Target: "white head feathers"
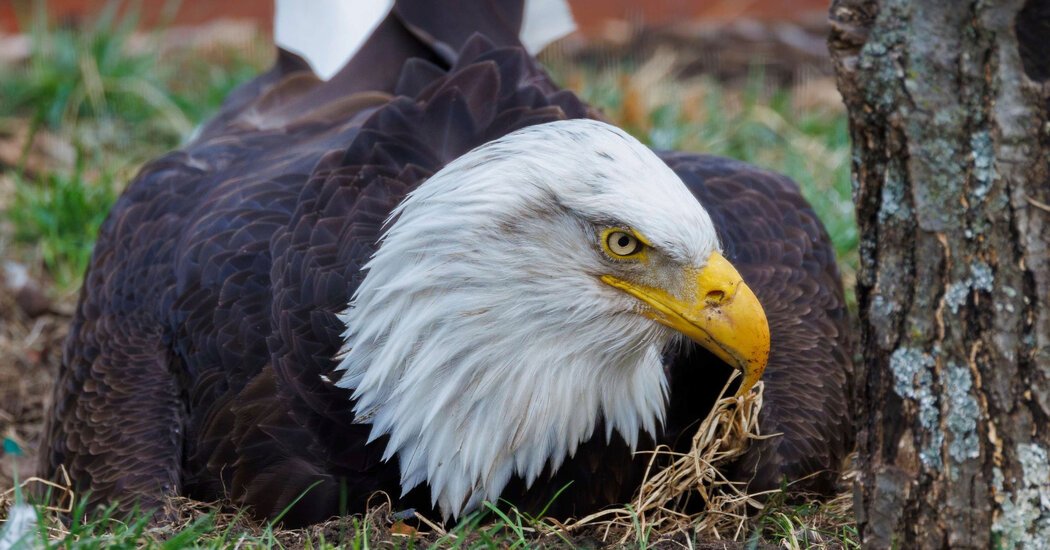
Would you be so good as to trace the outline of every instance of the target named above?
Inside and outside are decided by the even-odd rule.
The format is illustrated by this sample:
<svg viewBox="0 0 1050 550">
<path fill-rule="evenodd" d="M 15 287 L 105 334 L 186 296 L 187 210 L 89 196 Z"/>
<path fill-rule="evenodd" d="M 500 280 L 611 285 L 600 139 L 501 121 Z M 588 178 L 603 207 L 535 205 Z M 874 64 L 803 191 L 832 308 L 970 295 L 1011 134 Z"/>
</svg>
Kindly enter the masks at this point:
<svg viewBox="0 0 1050 550">
<path fill-rule="evenodd" d="M 425 182 L 399 206 L 343 321 L 347 324 L 339 385 L 355 390 L 357 420 L 372 423 L 372 439 L 389 434 L 385 458 L 398 456 L 404 492 L 426 480 L 442 513 L 457 515 L 499 495 L 514 473 L 532 484 L 548 463 L 554 470 L 591 435 L 599 418 L 634 447 L 640 432 L 654 433 L 664 414 L 667 382 L 660 355 L 677 333 L 639 314 L 639 301 L 601 282 L 601 275 L 633 268 L 603 254 L 599 235 L 604 228 L 625 227 L 644 235 L 655 252 L 654 265 L 699 266 L 718 245 L 711 219 L 680 180 L 652 151 L 615 127 L 596 121 L 570 120 L 526 128 L 465 154 Z M 659 268 L 643 276 L 660 278 Z"/>
</svg>

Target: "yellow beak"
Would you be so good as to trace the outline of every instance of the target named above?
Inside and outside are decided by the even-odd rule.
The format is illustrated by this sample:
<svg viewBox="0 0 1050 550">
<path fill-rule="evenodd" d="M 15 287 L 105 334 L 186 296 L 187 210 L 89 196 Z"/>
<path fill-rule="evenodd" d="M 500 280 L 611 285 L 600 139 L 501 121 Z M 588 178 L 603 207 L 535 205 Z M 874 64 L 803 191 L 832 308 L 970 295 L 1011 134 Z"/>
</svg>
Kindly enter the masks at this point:
<svg viewBox="0 0 1050 550">
<path fill-rule="evenodd" d="M 770 334 L 765 312 L 751 289 L 745 284 L 737 271 L 721 254 L 713 252 L 702 270 L 689 269 L 685 274 L 689 290 L 687 299 L 676 297 L 664 289 L 634 284 L 609 275 L 602 276 L 603 282 L 630 294 L 648 305 L 644 314 L 654 320 L 680 332 L 742 372 L 745 376 L 736 395 L 745 395 L 760 378 L 767 364 L 770 347 Z"/>
</svg>

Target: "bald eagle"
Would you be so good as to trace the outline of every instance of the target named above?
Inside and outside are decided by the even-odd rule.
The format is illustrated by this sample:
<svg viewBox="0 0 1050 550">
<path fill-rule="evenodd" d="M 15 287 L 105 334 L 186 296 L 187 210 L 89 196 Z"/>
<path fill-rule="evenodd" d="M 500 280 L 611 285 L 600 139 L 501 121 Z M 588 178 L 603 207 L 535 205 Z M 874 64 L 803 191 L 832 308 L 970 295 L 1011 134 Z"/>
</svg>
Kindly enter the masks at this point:
<svg viewBox="0 0 1050 550">
<path fill-rule="evenodd" d="M 732 160 L 694 154 L 651 151 L 552 81 L 519 41 L 529 10 L 522 2 L 398 0 L 354 55 L 327 81 L 318 77 L 308 60 L 282 48 L 272 69 L 231 94 L 220 113 L 187 145 L 146 165 L 120 198 L 101 229 L 66 346 L 41 459 L 45 476 L 63 466 L 94 501 L 156 506 L 168 495 L 229 499 L 269 518 L 291 506 L 284 523 L 298 526 L 364 508 L 371 493 L 383 490 L 404 506 L 456 517 L 499 498 L 536 511 L 567 485 L 548 513 L 571 517 L 628 500 L 639 484 L 647 457 L 637 454 L 662 443 L 681 450 L 735 367 L 745 373 L 739 391 L 747 391 L 765 371 L 764 432 L 782 435 L 754 443 L 732 474 L 760 490 L 799 480 L 801 488 L 828 491 L 850 444 L 847 333 L 843 294 L 828 235 L 790 180 Z"/>
</svg>

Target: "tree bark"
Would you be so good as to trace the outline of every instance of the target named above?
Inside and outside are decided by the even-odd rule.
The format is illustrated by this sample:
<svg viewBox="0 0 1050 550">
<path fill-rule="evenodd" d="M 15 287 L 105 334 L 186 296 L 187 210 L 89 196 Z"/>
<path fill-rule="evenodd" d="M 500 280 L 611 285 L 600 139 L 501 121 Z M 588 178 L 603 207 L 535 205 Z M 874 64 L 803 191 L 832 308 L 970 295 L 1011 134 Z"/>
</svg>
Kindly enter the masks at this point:
<svg viewBox="0 0 1050 550">
<path fill-rule="evenodd" d="M 876 548 L 1050 548 L 1050 152 L 1050 0 L 834 0 L 831 10 L 832 34 L 829 43 L 849 116 L 853 151 L 854 194 L 861 236 L 857 292 L 861 321 L 863 365 L 857 382 L 860 472 L 856 493 L 858 523 L 865 546 Z"/>
</svg>

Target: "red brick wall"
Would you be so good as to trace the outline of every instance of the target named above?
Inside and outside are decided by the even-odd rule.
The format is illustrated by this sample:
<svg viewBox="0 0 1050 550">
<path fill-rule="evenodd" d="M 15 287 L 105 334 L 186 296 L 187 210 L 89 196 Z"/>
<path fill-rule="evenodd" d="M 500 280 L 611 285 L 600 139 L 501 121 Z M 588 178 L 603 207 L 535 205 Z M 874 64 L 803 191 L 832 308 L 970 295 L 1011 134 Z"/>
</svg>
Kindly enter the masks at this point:
<svg viewBox="0 0 1050 550">
<path fill-rule="evenodd" d="M 593 32 L 609 19 L 619 19 L 648 24 L 658 24 L 695 20 L 717 21 L 745 17 L 768 20 L 797 20 L 812 16 L 825 17 L 831 0 L 569 0 L 578 24 L 585 33 Z"/>
<path fill-rule="evenodd" d="M 175 15 L 173 25 L 191 25 L 222 18 L 245 19 L 257 20 L 262 28 L 269 29 L 273 19 L 273 3 L 269 0 L 182 0 Z M 107 4 L 107 0 L 46 0 L 46 8 L 52 20 L 57 22 L 82 20 L 91 21 L 94 15 Z M 28 21 L 37 0 L 0 0 L 0 32 L 19 32 L 19 23 Z M 169 0 L 141 0 L 140 20 L 144 26 L 151 27 L 162 21 L 166 7 L 172 4 Z M 123 2 L 125 6 L 134 2 Z"/>
<path fill-rule="evenodd" d="M 827 11 L 829 0 L 570 0 L 576 18 L 582 30 L 588 34 L 597 32 L 608 19 L 623 19 L 650 24 L 660 24 L 685 20 L 721 20 L 739 17 L 779 20 L 796 20 L 803 17 L 822 17 Z M 175 24 L 193 24 L 220 18 L 254 19 L 259 22 L 261 28 L 269 29 L 272 22 L 274 4 L 266 0 L 182 0 L 174 20 Z M 106 0 L 47 0 L 47 10 L 55 21 L 84 19 L 91 20 L 94 13 L 106 4 Z M 0 32 L 18 32 L 18 21 L 27 19 L 36 0 L 0 0 Z M 147 27 L 156 24 L 169 0 L 142 0 L 142 20 Z"/>
</svg>

